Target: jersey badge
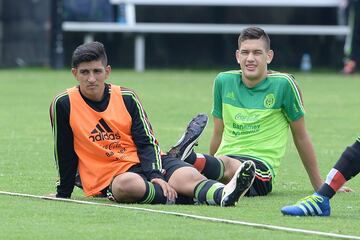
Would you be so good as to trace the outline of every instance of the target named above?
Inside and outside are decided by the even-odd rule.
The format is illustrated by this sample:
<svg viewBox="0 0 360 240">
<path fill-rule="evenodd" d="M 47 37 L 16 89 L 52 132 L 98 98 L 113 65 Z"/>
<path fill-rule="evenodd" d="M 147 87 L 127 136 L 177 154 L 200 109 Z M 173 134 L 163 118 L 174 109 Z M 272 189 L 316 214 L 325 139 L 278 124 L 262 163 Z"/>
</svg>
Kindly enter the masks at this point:
<svg viewBox="0 0 360 240">
<path fill-rule="evenodd" d="M 276 99 L 275 100 L 275 95 L 272 93 L 268 94 L 267 94 L 264 100 L 264 104 L 265 108 L 269 108 L 268 109 L 273 107 L 275 103 Z"/>
</svg>

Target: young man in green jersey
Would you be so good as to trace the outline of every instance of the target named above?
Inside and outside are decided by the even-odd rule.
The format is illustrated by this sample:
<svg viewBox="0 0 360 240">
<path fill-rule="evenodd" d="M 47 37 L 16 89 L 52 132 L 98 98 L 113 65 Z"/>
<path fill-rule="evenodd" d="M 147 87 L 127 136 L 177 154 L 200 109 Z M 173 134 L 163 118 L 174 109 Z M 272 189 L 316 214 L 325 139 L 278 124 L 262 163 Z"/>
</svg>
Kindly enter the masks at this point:
<svg viewBox="0 0 360 240">
<path fill-rule="evenodd" d="M 342 154 L 337 162 L 328 174 L 325 182 L 318 191 L 313 194 L 302 199 L 294 205 L 282 207 L 281 211 L 284 215 L 295 216 L 329 216 L 331 211 L 330 204 L 330 200 L 342 187 L 345 183 L 360 172 L 360 137 L 358 137 L 354 144 L 346 148 Z M 352 191 L 349 187 L 342 190 L 345 191 Z"/>
<path fill-rule="evenodd" d="M 212 112 L 214 123 L 213 135 L 211 139 L 209 155 L 195 153 L 187 145 L 195 143 L 188 140 L 192 138 L 192 128 L 197 126 L 190 126 L 177 144 L 169 150 L 170 154 L 181 158 L 187 162 L 193 164 L 202 174 L 211 179 L 215 179 L 225 183 L 230 180 L 239 166 L 246 160 L 252 160 L 256 166 L 256 178 L 246 196 L 255 196 L 266 195 L 272 191 L 272 183 L 277 174 L 280 162 L 285 153 L 288 137 L 288 131 L 291 130 L 294 142 L 314 190 L 317 191 L 323 182 L 320 176 L 316 158 L 312 143 L 305 126 L 304 109 L 300 91 L 292 75 L 268 70 L 268 65 L 272 61 L 274 54 L 270 47 L 270 39 L 263 29 L 256 27 L 250 27 L 243 30 L 238 39 L 238 48 L 236 52 L 236 59 L 240 66 L 240 70 L 229 71 L 218 74 L 214 82 L 213 94 L 214 99 Z"/>
</svg>

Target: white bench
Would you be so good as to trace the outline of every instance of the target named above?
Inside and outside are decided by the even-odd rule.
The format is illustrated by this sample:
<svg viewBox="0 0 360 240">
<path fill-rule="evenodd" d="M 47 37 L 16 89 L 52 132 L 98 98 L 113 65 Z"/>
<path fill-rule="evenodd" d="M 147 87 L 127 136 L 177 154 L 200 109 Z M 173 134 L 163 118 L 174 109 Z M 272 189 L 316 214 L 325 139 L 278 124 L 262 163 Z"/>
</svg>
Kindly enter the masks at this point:
<svg viewBox="0 0 360 240">
<path fill-rule="evenodd" d="M 341 1 L 337 0 L 221 0 L 161 0 L 108 0 L 113 4 L 119 4 L 126 3 L 124 4 L 143 5 L 169 5 L 167 6 L 175 5 L 198 6 L 260 6 L 283 7 L 337 7 Z"/>
<path fill-rule="evenodd" d="M 216 24 L 168 23 L 150 23 L 136 22 L 136 5 L 159 5 L 170 6 L 174 5 L 195 6 L 237 6 L 256 7 L 260 6 L 273 7 L 331 7 L 336 8 L 339 4 L 339 0 L 109 0 L 113 4 L 125 4 L 126 24 L 103 22 L 63 22 L 62 26 L 62 30 L 66 32 L 85 32 L 84 42 L 94 41 L 93 34 L 100 32 L 122 32 L 135 33 L 135 70 L 140 72 L 145 70 L 145 33 L 162 33 L 201 34 L 239 34 L 242 30 L 250 25 L 240 24 Z M 348 34 L 349 30 L 348 26 L 338 25 L 276 25 L 264 24 L 256 26 L 263 28 L 268 34 L 293 35 L 329 35 L 340 36 Z"/>
</svg>

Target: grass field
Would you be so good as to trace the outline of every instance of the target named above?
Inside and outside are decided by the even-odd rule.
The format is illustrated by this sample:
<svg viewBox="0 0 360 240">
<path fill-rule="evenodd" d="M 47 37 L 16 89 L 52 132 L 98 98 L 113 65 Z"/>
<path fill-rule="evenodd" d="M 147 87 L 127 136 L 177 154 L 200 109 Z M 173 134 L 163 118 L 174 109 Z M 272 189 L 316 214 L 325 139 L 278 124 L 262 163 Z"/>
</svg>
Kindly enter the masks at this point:
<svg viewBox="0 0 360 240">
<path fill-rule="evenodd" d="M 325 237 L 305 235 L 300 233 L 289 233 L 221 223 L 215 223 L 159 214 L 123 209 L 83 205 L 0 195 L 0 239 L 326 239 Z M 0 70 L 0 129 L 0 191 L 4 191 L 43 195 L 55 192 L 55 182 L 57 178 L 53 157 L 52 135 L 49 120 L 49 105 L 54 95 L 76 84 L 69 71 L 56 71 L 33 69 L 24 70 Z M 141 207 L 243 221 L 342 234 L 360 236 L 360 177 L 355 178 L 347 184 L 356 192 L 337 194 L 332 201 L 332 216 L 328 218 L 294 218 L 282 216 L 279 210 L 283 205 L 292 203 L 313 191 L 291 140 L 274 186 L 274 191 L 268 197 L 245 198 L 240 201 L 236 208 L 223 208 L 208 206 L 182 206 L 138 205 Z M 212 81 L 216 75 L 216 71 L 149 71 L 145 73 L 136 73 L 129 71 L 113 70 L 110 82 L 133 88 L 140 97 L 163 149 L 167 150 L 179 137 L 190 119 L 200 111 L 210 114 L 212 102 Z M 326 175 L 346 146 L 352 143 L 360 133 L 360 93 L 360 75 L 345 77 L 335 73 L 325 73 L 303 74 L 295 74 L 302 91 L 307 112 L 306 119 L 308 129 L 312 137 L 318 158 L 322 176 Z M 212 126 L 211 120 L 197 148 L 197 152 L 207 152 Z M 103 202 L 107 200 L 85 198 L 77 189 L 73 194 L 74 199 Z"/>
</svg>

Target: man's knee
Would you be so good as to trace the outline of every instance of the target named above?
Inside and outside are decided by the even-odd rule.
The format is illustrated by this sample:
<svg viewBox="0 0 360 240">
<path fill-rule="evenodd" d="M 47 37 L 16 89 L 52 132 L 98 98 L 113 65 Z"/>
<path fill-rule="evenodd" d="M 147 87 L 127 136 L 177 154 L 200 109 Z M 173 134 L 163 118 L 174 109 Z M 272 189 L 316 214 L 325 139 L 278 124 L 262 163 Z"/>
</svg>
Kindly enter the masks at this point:
<svg viewBox="0 0 360 240">
<path fill-rule="evenodd" d="M 237 170 L 241 165 L 241 163 L 239 160 L 226 156 L 222 156 L 218 158 L 223 162 L 224 166 L 224 175 L 222 181 L 224 183 L 228 183 L 234 175 Z"/>
<path fill-rule="evenodd" d="M 173 187 L 177 192 L 186 196 L 192 196 L 195 188 L 197 184 L 206 179 L 206 177 L 205 177 L 198 172 L 195 168 L 191 167 L 183 167 L 178 169 L 170 176 L 169 181 L 168 181 L 171 187 Z"/>
<path fill-rule="evenodd" d="M 145 193 L 146 189 L 145 183 L 143 179 L 140 175 L 134 173 L 126 172 L 115 177 L 112 182 L 111 185 L 111 190 L 113 195 L 117 202 L 129 203 L 134 202 L 142 198 Z"/>
</svg>

